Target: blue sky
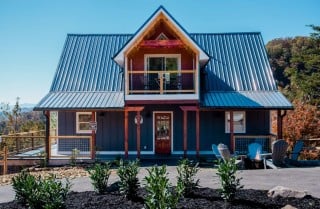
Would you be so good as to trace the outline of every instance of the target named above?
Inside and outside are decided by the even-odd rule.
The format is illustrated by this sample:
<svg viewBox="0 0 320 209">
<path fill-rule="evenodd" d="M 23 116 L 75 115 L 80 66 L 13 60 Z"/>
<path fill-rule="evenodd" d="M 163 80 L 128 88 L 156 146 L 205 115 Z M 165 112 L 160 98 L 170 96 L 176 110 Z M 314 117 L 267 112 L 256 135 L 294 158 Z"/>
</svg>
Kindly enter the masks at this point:
<svg viewBox="0 0 320 209">
<path fill-rule="evenodd" d="M 0 0 L 0 102 L 14 104 L 15 98 L 19 96 L 21 103 L 38 103 L 42 97 L 48 93 L 56 69 L 67 33 L 134 33 L 159 6 L 163 5 L 180 24 L 189 32 L 207 32 L 211 33 L 224 32 L 245 32 L 260 31 L 266 43 L 274 38 L 302 36 L 307 36 L 312 31 L 305 25 L 309 24 L 320 25 L 320 0 L 212 0 L 186 0 L 182 1 L 174 0 L 129 0 L 125 1 L 117 0 L 57 0 L 51 1 L 29 0 Z"/>
</svg>

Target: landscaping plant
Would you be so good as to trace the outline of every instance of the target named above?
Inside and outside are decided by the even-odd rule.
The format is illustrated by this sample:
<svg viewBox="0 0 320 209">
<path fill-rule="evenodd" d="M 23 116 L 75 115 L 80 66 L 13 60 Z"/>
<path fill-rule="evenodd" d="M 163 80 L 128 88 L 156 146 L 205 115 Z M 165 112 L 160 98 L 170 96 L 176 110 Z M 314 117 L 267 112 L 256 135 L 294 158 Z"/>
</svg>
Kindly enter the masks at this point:
<svg viewBox="0 0 320 209">
<path fill-rule="evenodd" d="M 110 168 L 110 164 L 111 163 L 107 162 L 103 164 L 96 163 L 93 168 L 89 169 L 88 171 L 90 175 L 90 179 L 92 180 L 92 184 L 94 187 L 95 191 L 99 193 L 100 194 L 104 194 L 107 190 L 107 186 L 109 177 L 111 172 Z"/>
<path fill-rule="evenodd" d="M 179 200 L 182 195 L 184 190 L 184 186 L 181 182 L 177 182 L 177 186 L 176 186 L 175 190 L 172 189 L 168 179 L 165 165 L 161 166 L 163 167 L 154 166 L 150 169 L 147 169 L 149 175 L 145 177 L 147 194 L 145 201 L 146 207 L 149 209 L 166 209 L 175 208 Z"/>
<path fill-rule="evenodd" d="M 67 179 L 65 185 L 60 181 L 56 181 L 56 176 L 52 175 L 49 178 L 43 179 L 40 177 L 36 178 L 26 171 L 22 171 L 19 175 L 13 178 L 13 188 L 16 193 L 16 199 L 21 203 L 28 206 L 31 209 L 61 209 L 65 208 L 65 201 L 70 189 L 71 185 Z"/>
<path fill-rule="evenodd" d="M 139 181 L 137 177 L 137 175 L 139 171 L 139 162 L 138 160 L 134 161 L 125 162 L 121 159 L 119 162 L 119 167 L 117 173 L 120 179 L 120 184 L 119 182 L 120 189 L 120 193 L 124 194 L 126 198 L 130 199 L 131 200 L 135 199 L 137 197 L 137 193 L 139 186 Z"/>
<path fill-rule="evenodd" d="M 220 192 L 223 199 L 229 202 L 231 202 L 234 200 L 235 196 L 237 190 L 243 188 L 243 187 L 240 183 L 241 178 L 237 178 L 236 175 L 237 170 L 236 159 L 234 158 L 230 158 L 230 159 L 225 161 L 219 160 L 218 165 L 218 170 L 217 175 L 219 176 L 221 185 Z"/>
<path fill-rule="evenodd" d="M 24 205 L 28 204 L 27 203 L 28 198 L 34 191 L 37 186 L 37 182 L 35 177 L 33 176 L 28 172 L 23 170 L 20 174 L 15 177 L 12 178 L 12 185 L 13 189 L 15 192 L 15 199 L 20 203 Z"/>
<path fill-rule="evenodd" d="M 198 163 L 197 163 L 194 165 L 192 165 L 192 161 L 190 161 L 187 159 L 183 159 L 181 160 L 180 160 L 177 168 L 178 176 L 178 180 L 177 178 L 178 183 L 180 183 L 184 185 L 184 193 L 183 191 L 184 196 L 187 196 L 191 194 L 194 189 L 198 187 L 199 181 L 199 179 L 195 180 L 195 177 L 199 169 L 198 167 Z"/>
<path fill-rule="evenodd" d="M 75 149 L 72 149 L 70 159 L 70 163 L 72 166 L 76 166 L 77 162 L 78 155 L 80 154 L 80 150 L 77 149 L 77 148 L 73 148 Z"/>
</svg>

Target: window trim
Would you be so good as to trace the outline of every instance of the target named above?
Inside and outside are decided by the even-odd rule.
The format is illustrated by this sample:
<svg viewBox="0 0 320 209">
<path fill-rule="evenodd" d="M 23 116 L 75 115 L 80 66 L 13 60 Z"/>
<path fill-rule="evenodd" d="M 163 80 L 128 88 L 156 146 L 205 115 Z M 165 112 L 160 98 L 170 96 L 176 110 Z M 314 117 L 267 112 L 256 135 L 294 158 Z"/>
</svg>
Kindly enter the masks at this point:
<svg viewBox="0 0 320 209">
<path fill-rule="evenodd" d="M 91 117 L 92 113 L 93 112 L 76 112 L 76 133 L 79 134 L 88 134 L 92 133 L 92 130 L 80 130 L 80 126 L 78 125 L 80 124 L 79 119 L 79 115 L 90 115 Z M 88 123 L 92 120 L 90 118 L 90 121 L 86 122 L 80 122 L 83 123 Z"/>
<path fill-rule="evenodd" d="M 235 130 L 235 126 L 234 128 L 234 132 L 232 133 L 246 133 L 246 112 L 244 111 L 233 111 L 233 115 L 237 114 L 235 113 L 239 113 L 243 114 L 243 129 L 241 130 Z M 230 122 L 228 120 L 228 115 L 230 118 L 230 111 L 226 111 L 225 114 L 225 133 L 230 133 Z"/>
</svg>

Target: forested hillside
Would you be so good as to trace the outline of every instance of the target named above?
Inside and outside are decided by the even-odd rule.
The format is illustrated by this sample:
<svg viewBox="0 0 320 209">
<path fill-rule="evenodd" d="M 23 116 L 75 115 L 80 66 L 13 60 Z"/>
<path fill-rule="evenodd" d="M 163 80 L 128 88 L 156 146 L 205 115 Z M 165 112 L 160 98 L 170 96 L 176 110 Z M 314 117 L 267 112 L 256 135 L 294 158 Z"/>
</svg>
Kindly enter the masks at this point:
<svg viewBox="0 0 320 209">
<path fill-rule="evenodd" d="M 44 117 L 42 112 L 36 112 L 29 108 L 25 109 L 21 108 L 20 104 L 19 103 L 19 98 L 17 98 L 17 100 L 14 106 L 12 107 L 8 104 L 2 103 L 0 109 L 0 135 L 4 135 L 12 133 L 24 132 L 33 131 L 44 130 L 45 128 L 45 117 Z"/>
<path fill-rule="evenodd" d="M 295 106 L 295 111 L 288 111 L 288 113 L 284 120 L 284 136 L 290 140 L 296 140 L 302 138 L 309 138 L 320 137 L 320 55 L 320 26 L 308 26 L 313 30 L 309 37 L 281 38 L 273 40 L 267 43 L 266 47 L 270 62 L 275 78 L 280 89 Z"/>
</svg>

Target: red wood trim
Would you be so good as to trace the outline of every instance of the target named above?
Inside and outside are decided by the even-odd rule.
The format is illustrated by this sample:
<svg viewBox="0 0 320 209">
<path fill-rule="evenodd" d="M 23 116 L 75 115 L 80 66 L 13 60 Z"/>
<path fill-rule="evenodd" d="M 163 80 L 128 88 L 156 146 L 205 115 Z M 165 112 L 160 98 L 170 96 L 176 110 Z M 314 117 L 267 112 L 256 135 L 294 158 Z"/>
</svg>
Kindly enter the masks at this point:
<svg viewBox="0 0 320 209">
<path fill-rule="evenodd" d="M 91 134 L 92 136 L 92 140 L 91 155 L 91 159 L 95 159 L 96 149 L 96 131 L 94 130 L 93 129 Z M 91 121 L 96 121 L 95 114 L 95 112 L 92 112 L 91 119 Z"/>
<path fill-rule="evenodd" d="M 124 102 L 126 103 L 124 104 L 129 105 L 139 105 L 144 104 L 142 105 L 149 104 L 185 104 L 198 105 L 199 103 L 199 101 L 197 100 L 129 100 Z"/>
<path fill-rule="evenodd" d="M 230 111 L 230 144 L 232 152 L 235 150 L 234 143 L 234 126 L 233 115 L 233 111 Z"/>
<path fill-rule="evenodd" d="M 46 160 L 49 160 L 51 157 L 51 151 L 50 144 L 51 146 L 50 137 L 50 111 L 45 111 L 44 114 L 46 118 L 46 129 L 45 146 L 45 151 L 47 155 L 46 158 Z"/>
<path fill-rule="evenodd" d="M 185 159 L 187 156 L 187 111 L 183 111 L 183 139 L 184 155 Z"/>
<path fill-rule="evenodd" d="M 198 106 L 180 106 L 180 108 L 184 111 L 198 111 L 199 110 Z"/>
<path fill-rule="evenodd" d="M 199 108 L 196 112 L 196 154 L 197 158 L 199 158 L 200 142 L 200 121 Z"/>
<path fill-rule="evenodd" d="M 180 40 L 145 40 L 140 43 L 140 47 L 149 48 L 168 48 L 183 47 L 183 42 Z"/>
<path fill-rule="evenodd" d="M 140 111 L 137 111 L 137 158 L 140 159 L 140 144 L 141 132 L 140 134 L 141 127 L 140 123 L 141 119 Z"/>
<path fill-rule="evenodd" d="M 139 112 L 143 110 L 144 108 L 144 106 L 129 106 L 131 107 L 127 106 L 129 107 L 125 107 L 125 111 L 132 112 L 130 111 L 135 111 Z"/>
<path fill-rule="evenodd" d="M 281 114 L 281 110 L 277 110 L 277 137 L 278 139 L 282 139 L 283 137 L 283 135 L 282 128 L 283 130 L 282 125 L 282 118 L 283 118 Z"/>
<path fill-rule="evenodd" d="M 125 154 L 125 158 L 128 158 L 128 111 L 125 110 L 124 113 L 124 133 L 125 131 L 124 136 L 124 140 Z"/>
</svg>

